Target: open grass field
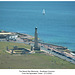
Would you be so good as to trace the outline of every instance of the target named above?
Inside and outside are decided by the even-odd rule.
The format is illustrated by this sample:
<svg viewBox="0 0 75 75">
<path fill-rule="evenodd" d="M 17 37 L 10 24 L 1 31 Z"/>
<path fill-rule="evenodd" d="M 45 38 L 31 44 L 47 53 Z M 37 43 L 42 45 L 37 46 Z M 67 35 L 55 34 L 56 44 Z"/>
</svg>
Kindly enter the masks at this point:
<svg viewBox="0 0 75 75">
<path fill-rule="evenodd" d="M 4 42 L 0 42 L 0 69 L 75 69 L 75 65 L 71 63 L 61 59 L 55 56 L 50 56 L 42 53 L 28 54 L 20 55 L 22 54 L 14 54 L 12 55 L 7 53 L 6 50 L 6 45 L 7 47 L 8 45 L 9 49 L 13 48 L 13 46 L 17 46 L 22 48 L 26 48 L 24 47 L 29 48 L 31 47 L 28 45 L 26 45 L 22 43 L 18 43 Z"/>
</svg>

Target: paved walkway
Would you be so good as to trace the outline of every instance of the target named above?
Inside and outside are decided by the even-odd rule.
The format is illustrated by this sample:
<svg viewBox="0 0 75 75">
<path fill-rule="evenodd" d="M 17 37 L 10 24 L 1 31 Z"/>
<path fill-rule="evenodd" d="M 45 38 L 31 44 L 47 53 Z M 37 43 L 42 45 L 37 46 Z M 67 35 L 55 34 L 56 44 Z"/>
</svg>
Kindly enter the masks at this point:
<svg viewBox="0 0 75 75">
<path fill-rule="evenodd" d="M 53 50 L 49 50 L 43 46 L 40 46 L 40 49 L 45 51 L 45 52 L 56 56 L 60 58 L 70 62 L 74 64 L 75 64 L 75 61 L 69 58 L 66 57 L 68 56 L 65 56 L 58 54 L 54 52 L 51 51 Z M 29 44 L 33 46 L 34 46 L 34 43 Z M 27 42 L 26 44 L 28 44 Z"/>
<path fill-rule="evenodd" d="M 52 54 L 60 58 L 70 62 L 74 64 L 75 64 L 75 60 L 74 62 L 73 60 L 68 58 L 65 56 L 63 56 L 54 52 L 50 51 L 52 50 L 48 50 L 44 47 L 41 47 L 41 49 L 47 51 L 47 52 Z"/>
</svg>

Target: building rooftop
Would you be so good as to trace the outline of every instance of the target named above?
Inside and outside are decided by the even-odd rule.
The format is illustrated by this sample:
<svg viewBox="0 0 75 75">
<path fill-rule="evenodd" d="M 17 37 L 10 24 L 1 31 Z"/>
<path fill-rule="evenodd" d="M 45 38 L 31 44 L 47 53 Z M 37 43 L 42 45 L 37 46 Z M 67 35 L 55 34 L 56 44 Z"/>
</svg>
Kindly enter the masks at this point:
<svg viewBox="0 0 75 75">
<path fill-rule="evenodd" d="M 0 35 L 4 35 L 13 34 L 9 32 L 10 33 L 0 33 Z"/>
</svg>

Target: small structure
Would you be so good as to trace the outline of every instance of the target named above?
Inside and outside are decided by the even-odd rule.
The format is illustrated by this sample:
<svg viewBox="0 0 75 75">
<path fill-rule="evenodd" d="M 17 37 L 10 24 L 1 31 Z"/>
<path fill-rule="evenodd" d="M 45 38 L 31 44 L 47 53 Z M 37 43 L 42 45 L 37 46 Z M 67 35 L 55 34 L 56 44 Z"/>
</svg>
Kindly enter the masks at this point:
<svg viewBox="0 0 75 75">
<path fill-rule="evenodd" d="M 24 48 L 21 54 L 25 54 L 25 50 Z"/>
<path fill-rule="evenodd" d="M 18 36 L 19 35 L 8 35 L 6 38 L 7 41 L 12 40 L 16 41 L 16 40 Z"/>
<path fill-rule="evenodd" d="M 18 48 L 17 46 L 13 46 L 13 49 L 11 49 L 11 54 L 26 54 L 30 52 L 28 49 L 22 48 Z"/>
<path fill-rule="evenodd" d="M 75 56 L 75 53 L 72 53 L 71 51 L 71 55 Z"/>
<path fill-rule="evenodd" d="M 7 51 L 9 51 L 8 46 L 6 48 Z"/>
<path fill-rule="evenodd" d="M 31 46 L 31 52 L 33 50 L 33 46 Z"/>
<path fill-rule="evenodd" d="M 56 49 L 61 50 L 66 50 L 67 48 L 68 47 L 57 46 Z"/>
<path fill-rule="evenodd" d="M 34 50 L 40 50 L 40 47 L 38 45 L 38 38 L 37 27 L 35 29 L 35 38 L 34 43 L 35 41 L 34 46 Z"/>
<path fill-rule="evenodd" d="M 5 32 L 0 32 L 0 38 L 3 38 L 1 39 L 8 37 L 6 36 L 11 35 L 11 33 L 9 32 L 3 33 Z"/>
<path fill-rule="evenodd" d="M 13 54 L 13 50 L 12 48 L 11 54 Z"/>
<path fill-rule="evenodd" d="M 13 49 L 16 50 L 18 49 L 17 46 L 14 46 Z"/>
</svg>

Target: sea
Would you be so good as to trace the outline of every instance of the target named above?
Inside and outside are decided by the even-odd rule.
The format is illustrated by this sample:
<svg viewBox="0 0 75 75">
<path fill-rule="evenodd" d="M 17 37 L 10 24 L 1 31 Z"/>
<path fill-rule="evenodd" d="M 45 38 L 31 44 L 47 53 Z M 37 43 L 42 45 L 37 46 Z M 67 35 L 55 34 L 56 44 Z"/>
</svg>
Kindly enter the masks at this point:
<svg viewBox="0 0 75 75">
<path fill-rule="evenodd" d="M 28 34 L 34 36 L 35 28 L 36 26 L 38 29 L 38 36 L 43 42 L 52 44 L 66 47 L 72 51 L 75 51 L 75 1 L 0 1 L 0 30 L 3 30 L 13 32 L 18 32 Z M 43 12 L 43 8 L 45 11 L 45 15 L 43 15 L 42 10 Z"/>
</svg>

